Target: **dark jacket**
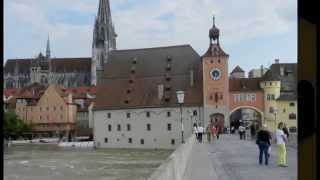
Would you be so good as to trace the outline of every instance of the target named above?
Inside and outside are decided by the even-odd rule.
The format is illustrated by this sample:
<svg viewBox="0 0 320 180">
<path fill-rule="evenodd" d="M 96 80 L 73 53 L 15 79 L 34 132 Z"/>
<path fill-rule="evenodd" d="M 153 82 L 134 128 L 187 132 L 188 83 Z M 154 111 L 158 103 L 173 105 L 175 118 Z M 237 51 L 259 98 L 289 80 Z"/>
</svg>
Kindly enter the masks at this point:
<svg viewBox="0 0 320 180">
<path fill-rule="evenodd" d="M 271 145 L 271 141 L 269 140 L 271 140 L 271 136 L 269 131 L 265 130 L 261 129 L 263 130 L 259 130 L 258 134 L 257 132 L 257 137 L 256 144 L 258 144 L 262 142 L 265 142 L 269 144 L 270 145 Z"/>
</svg>

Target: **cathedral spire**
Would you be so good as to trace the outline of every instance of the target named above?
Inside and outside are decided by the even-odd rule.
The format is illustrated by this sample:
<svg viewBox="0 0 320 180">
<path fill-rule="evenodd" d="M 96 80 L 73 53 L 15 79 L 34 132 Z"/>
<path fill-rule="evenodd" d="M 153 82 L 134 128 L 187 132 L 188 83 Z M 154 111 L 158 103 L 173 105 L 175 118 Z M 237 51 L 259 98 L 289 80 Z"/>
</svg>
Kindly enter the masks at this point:
<svg viewBox="0 0 320 180">
<path fill-rule="evenodd" d="M 46 48 L 46 58 L 50 58 L 50 53 L 51 55 L 50 48 L 50 44 L 49 33 L 48 36 Z"/>
<path fill-rule="evenodd" d="M 112 23 L 107 21 L 111 21 L 111 12 L 110 7 L 109 0 L 100 0 L 99 3 L 99 7 L 98 11 L 97 20 L 101 23 L 106 23 L 104 24 L 110 23 Z"/>
</svg>

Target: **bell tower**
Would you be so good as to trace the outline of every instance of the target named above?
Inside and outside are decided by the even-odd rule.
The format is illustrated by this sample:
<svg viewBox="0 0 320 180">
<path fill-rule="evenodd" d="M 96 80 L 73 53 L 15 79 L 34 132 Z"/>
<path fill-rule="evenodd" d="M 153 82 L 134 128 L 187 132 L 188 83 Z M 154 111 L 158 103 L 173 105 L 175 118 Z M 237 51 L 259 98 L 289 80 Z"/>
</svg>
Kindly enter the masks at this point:
<svg viewBox="0 0 320 180">
<path fill-rule="evenodd" d="M 202 57 L 203 79 L 204 116 L 204 126 L 206 126 L 211 122 L 219 127 L 222 131 L 224 127 L 229 126 L 229 107 L 228 109 L 229 101 L 229 92 L 228 69 L 228 59 L 229 55 L 225 53 L 222 49 L 220 45 L 219 38 L 220 33 L 219 29 L 215 26 L 215 18 L 213 15 L 213 25 L 209 32 L 209 47 L 206 53 Z"/>
</svg>

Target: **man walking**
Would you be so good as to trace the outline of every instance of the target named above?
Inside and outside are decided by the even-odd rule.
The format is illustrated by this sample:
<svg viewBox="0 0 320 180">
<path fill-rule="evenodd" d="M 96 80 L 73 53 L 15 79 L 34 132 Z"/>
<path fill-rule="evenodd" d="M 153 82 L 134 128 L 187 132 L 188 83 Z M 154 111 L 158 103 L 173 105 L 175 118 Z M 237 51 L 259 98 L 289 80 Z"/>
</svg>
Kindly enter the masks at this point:
<svg viewBox="0 0 320 180">
<path fill-rule="evenodd" d="M 217 130 L 215 126 L 213 124 L 211 128 L 212 141 L 213 143 L 216 135 Z"/>
<path fill-rule="evenodd" d="M 278 166 L 283 167 L 287 167 L 286 162 L 286 148 L 285 143 L 287 139 L 285 134 L 282 129 L 283 129 L 284 124 L 281 121 L 278 125 L 278 129 L 276 131 L 276 140 L 278 147 Z"/>
<path fill-rule="evenodd" d="M 263 161 L 263 155 L 265 160 L 265 165 L 268 165 L 269 154 L 268 150 L 270 145 L 271 145 L 271 136 L 268 130 L 267 131 L 267 126 L 264 124 L 261 130 L 258 131 L 256 143 L 258 145 L 259 149 L 259 164 L 262 165 Z"/>
<path fill-rule="evenodd" d="M 204 132 L 204 128 L 202 127 L 200 123 L 199 122 L 198 131 L 199 143 L 202 143 L 202 137 Z"/>
<path fill-rule="evenodd" d="M 240 124 L 239 129 L 240 140 L 243 139 L 245 139 L 245 128 L 242 124 L 241 126 Z"/>
<path fill-rule="evenodd" d="M 198 134 L 198 128 L 196 123 L 194 123 L 193 128 L 193 132 L 195 135 L 197 140 L 199 141 Z"/>
</svg>

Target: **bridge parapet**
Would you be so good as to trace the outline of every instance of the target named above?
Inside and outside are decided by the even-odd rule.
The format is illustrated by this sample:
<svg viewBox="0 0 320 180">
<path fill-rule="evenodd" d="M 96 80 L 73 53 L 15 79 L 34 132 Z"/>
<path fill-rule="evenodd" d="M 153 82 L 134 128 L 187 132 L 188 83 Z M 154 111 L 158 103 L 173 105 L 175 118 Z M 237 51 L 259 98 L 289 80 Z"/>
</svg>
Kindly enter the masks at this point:
<svg viewBox="0 0 320 180">
<path fill-rule="evenodd" d="M 196 143 L 196 139 L 194 135 L 191 135 L 185 144 L 181 144 L 162 164 L 158 167 L 156 171 L 152 173 L 152 175 L 147 179 L 150 180 L 182 180 L 189 160 L 190 158 L 192 149 Z"/>
</svg>

